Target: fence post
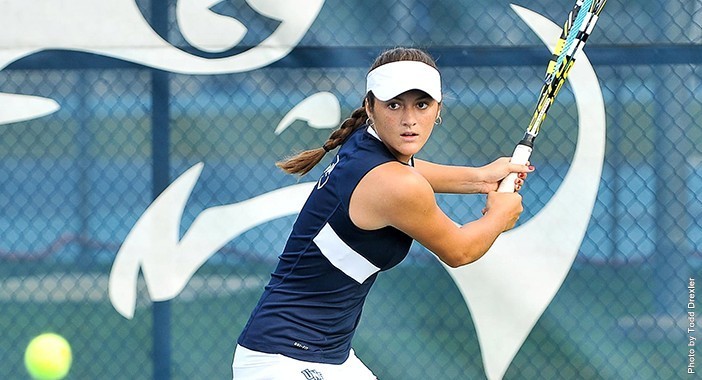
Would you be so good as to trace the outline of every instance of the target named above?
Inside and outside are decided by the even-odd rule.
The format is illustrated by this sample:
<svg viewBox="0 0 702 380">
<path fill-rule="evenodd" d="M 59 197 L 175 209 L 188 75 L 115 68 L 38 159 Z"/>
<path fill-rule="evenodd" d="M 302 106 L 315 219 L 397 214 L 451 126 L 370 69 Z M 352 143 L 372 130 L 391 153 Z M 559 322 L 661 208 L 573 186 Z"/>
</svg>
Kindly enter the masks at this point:
<svg viewBox="0 0 702 380">
<path fill-rule="evenodd" d="M 79 105 L 76 111 L 76 117 L 78 120 L 78 132 L 76 136 L 76 143 L 78 147 L 77 165 L 79 172 L 78 187 L 79 191 L 80 203 L 78 210 L 80 223 L 77 237 L 79 244 L 79 258 L 78 263 L 83 266 L 87 266 L 92 265 L 93 259 L 85 243 L 89 235 L 89 222 L 92 205 L 90 203 L 90 183 L 89 174 L 91 166 L 94 161 L 90 152 L 90 144 L 95 140 L 89 125 L 90 109 L 87 103 L 90 85 L 84 72 L 78 79 L 76 87 L 76 95 L 78 98 Z"/>
<path fill-rule="evenodd" d="M 153 69 L 151 73 L 152 92 L 152 191 L 154 199 L 170 184 L 170 158 L 169 154 L 170 142 L 170 112 L 169 103 L 170 97 L 169 74 L 163 71 Z M 170 301 L 152 303 L 153 376 L 154 380 L 169 380 L 171 376 L 171 306 Z M 168 21 L 169 1 L 151 1 L 151 19 L 154 30 L 163 36 L 167 36 L 168 30 Z"/>
</svg>

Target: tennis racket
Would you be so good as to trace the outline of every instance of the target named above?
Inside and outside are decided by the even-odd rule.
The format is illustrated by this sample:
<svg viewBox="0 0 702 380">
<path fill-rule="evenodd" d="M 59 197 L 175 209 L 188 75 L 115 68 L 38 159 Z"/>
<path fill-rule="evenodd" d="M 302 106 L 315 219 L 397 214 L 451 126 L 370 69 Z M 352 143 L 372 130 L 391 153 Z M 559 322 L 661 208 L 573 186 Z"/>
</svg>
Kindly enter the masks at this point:
<svg viewBox="0 0 702 380">
<path fill-rule="evenodd" d="M 569 13 L 549 64 L 534 113 L 523 138 L 517 145 L 511 159 L 511 163 L 524 164 L 528 161 L 533 149 L 534 141 L 539 133 L 543 122 L 549 109 L 564 83 L 575 61 L 577 53 L 582 49 L 595 25 L 607 0 L 577 0 L 574 7 Z M 517 173 L 512 173 L 503 179 L 498 188 L 498 192 L 514 192 Z"/>
</svg>

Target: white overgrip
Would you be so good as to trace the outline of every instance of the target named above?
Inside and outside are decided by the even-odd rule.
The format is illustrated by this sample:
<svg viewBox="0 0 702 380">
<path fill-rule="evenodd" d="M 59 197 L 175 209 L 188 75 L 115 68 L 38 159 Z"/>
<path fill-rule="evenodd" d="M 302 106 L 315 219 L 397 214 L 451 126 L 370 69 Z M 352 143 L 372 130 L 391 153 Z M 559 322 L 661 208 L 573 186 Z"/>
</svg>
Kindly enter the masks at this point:
<svg viewBox="0 0 702 380">
<path fill-rule="evenodd" d="M 510 162 L 513 163 L 523 165 L 527 163 L 529 159 L 532 152 L 532 147 L 522 144 L 518 144 L 515 149 L 511 158 Z M 518 176 L 518 173 L 511 173 L 503 179 L 500 184 L 497 191 L 500 192 L 515 192 L 515 182 Z"/>
</svg>

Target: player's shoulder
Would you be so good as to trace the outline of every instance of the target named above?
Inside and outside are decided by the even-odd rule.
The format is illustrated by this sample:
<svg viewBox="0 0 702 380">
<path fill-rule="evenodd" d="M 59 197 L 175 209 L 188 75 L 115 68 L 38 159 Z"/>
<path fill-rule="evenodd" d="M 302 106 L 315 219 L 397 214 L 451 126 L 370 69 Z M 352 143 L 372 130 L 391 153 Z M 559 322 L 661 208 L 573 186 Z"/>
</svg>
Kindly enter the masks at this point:
<svg viewBox="0 0 702 380">
<path fill-rule="evenodd" d="M 433 190 L 427 180 L 412 167 L 396 162 L 389 162 L 376 167 L 365 176 L 354 190 L 350 207 L 350 214 L 355 223 L 363 228 L 372 229 L 388 226 L 400 226 L 422 218 L 427 212 L 436 206 Z"/>
<path fill-rule="evenodd" d="M 376 167 L 368 173 L 367 178 L 377 190 L 389 195 L 393 194 L 400 197 L 413 196 L 417 196 L 422 193 L 433 194 L 431 186 L 424 176 L 423 176 L 413 167 L 395 161 L 383 164 Z"/>
</svg>

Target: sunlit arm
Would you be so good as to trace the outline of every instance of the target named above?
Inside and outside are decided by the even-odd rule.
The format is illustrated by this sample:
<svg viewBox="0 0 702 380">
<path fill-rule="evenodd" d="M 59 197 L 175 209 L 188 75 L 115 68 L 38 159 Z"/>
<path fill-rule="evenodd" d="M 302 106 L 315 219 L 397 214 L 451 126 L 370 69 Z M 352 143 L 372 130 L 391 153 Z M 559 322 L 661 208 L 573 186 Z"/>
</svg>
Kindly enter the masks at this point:
<svg viewBox="0 0 702 380">
<path fill-rule="evenodd" d="M 353 193 L 350 206 L 350 216 L 356 225 L 364 229 L 376 229 L 388 226 L 392 226 L 404 232 L 431 251 L 442 261 L 452 267 L 465 265 L 477 260 L 486 253 L 500 234 L 514 226 L 522 210 L 521 197 L 516 193 L 489 193 L 484 215 L 479 219 L 459 227 L 437 206 L 434 190 L 427 179 L 413 169 L 397 164 L 386 164 L 376 168 L 367 174 Z"/>
<path fill-rule="evenodd" d="M 484 166 L 478 167 L 454 166 L 437 164 L 426 161 L 415 159 L 415 169 L 429 182 L 435 193 L 448 193 L 463 194 L 488 193 L 497 189 L 499 182 L 511 172 L 520 173 L 520 181 L 526 180 L 526 174 L 534 170 L 529 164 L 525 165 L 512 164 L 508 157 L 502 157 Z"/>
<path fill-rule="evenodd" d="M 484 193 L 485 183 L 482 177 L 482 173 L 480 168 L 472 167 L 435 164 L 424 160 L 415 159 L 415 169 L 429 182 L 435 193 L 448 193 L 461 194 Z"/>
</svg>

